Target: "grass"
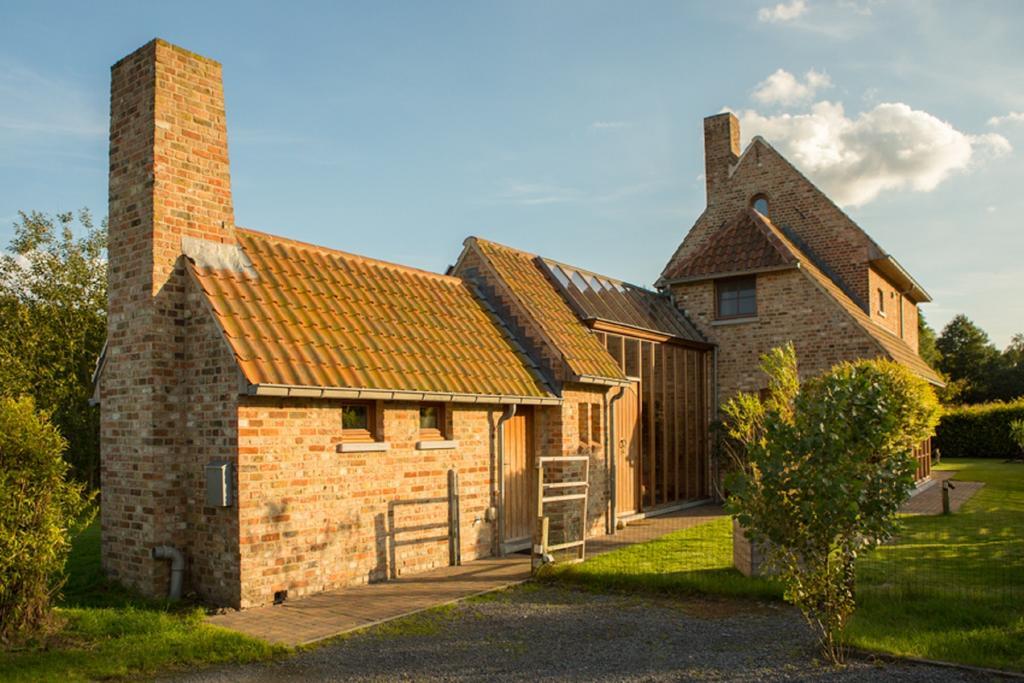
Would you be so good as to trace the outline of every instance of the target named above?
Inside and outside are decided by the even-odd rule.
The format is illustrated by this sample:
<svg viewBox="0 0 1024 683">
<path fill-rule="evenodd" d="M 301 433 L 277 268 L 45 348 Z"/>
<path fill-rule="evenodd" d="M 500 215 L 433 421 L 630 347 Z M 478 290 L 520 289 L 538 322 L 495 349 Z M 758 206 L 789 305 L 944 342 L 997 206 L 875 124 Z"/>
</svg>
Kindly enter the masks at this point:
<svg viewBox="0 0 1024 683">
<path fill-rule="evenodd" d="M 944 463 L 939 469 L 955 469 L 960 480 L 986 482 L 985 486 L 954 516 L 904 517 L 904 529 L 894 542 L 861 559 L 858 564 L 858 609 L 846 635 L 852 646 L 888 653 L 1024 672 L 1024 465 L 981 459 L 963 459 Z M 781 599 L 781 586 L 765 579 L 747 579 L 732 568 L 731 521 L 725 517 L 645 543 L 626 547 L 579 564 L 552 569 L 546 578 L 598 590 L 619 590 L 706 594 L 755 599 Z"/>
<path fill-rule="evenodd" d="M 551 565 L 544 578 L 573 584 L 593 590 L 634 591 L 680 594 L 697 593 L 746 598 L 781 599 L 782 588 L 778 583 L 762 578 L 747 579 L 732 567 L 731 518 L 723 516 L 701 525 L 678 531 L 645 543 L 630 545 L 577 564 L 567 565 Z"/>
<path fill-rule="evenodd" d="M 858 565 L 858 610 L 848 631 L 848 641 L 854 646 L 892 653 L 975 665 L 1024 671 L 1024 465 L 993 460 L 967 459 L 944 462 L 941 469 L 957 470 L 956 478 L 965 481 L 982 481 L 986 484 L 956 515 L 907 517 L 897 542 L 878 549 Z"/>
<path fill-rule="evenodd" d="M 186 605 L 176 606 L 163 602 L 143 599 L 106 580 L 100 568 L 99 525 L 95 522 L 75 538 L 66 570 L 69 578 L 54 614 L 57 628 L 47 636 L 19 650 L 0 652 L 0 681 L 76 681 L 147 676 L 159 671 L 219 663 L 236 663 L 266 660 L 283 653 L 288 649 L 206 624 L 202 608 Z"/>
</svg>

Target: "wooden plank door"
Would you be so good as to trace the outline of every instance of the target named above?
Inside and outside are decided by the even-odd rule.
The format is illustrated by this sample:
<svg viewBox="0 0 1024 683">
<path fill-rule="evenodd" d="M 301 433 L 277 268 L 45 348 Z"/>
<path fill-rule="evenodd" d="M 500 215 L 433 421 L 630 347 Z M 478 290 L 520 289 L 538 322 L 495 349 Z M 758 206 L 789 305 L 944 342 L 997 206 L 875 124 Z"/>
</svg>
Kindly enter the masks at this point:
<svg viewBox="0 0 1024 683">
<path fill-rule="evenodd" d="M 616 473 L 616 512 L 619 517 L 640 511 L 639 498 L 641 442 L 640 433 L 640 383 L 635 381 L 630 386 L 626 387 L 623 396 L 615 403 Z"/>
<path fill-rule="evenodd" d="M 533 503 L 536 485 L 535 478 L 535 465 L 533 449 L 533 420 L 532 409 L 520 406 L 516 415 L 505 421 L 503 427 L 504 457 L 504 521 L 503 538 L 506 551 L 529 547 L 533 522 L 536 511 Z"/>
</svg>

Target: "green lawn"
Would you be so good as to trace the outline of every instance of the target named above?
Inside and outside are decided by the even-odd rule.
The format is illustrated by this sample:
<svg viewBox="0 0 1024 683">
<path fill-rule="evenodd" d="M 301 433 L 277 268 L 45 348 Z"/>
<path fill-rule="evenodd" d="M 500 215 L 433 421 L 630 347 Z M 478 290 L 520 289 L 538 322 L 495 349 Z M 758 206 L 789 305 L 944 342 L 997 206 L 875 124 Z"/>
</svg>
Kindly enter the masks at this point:
<svg viewBox="0 0 1024 683">
<path fill-rule="evenodd" d="M 105 580 L 100 569 L 99 526 L 95 522 L 75 539 L 67 570 L 69 578 L 55 614 L 64 624 L 56 633 L 19 651 L 0 652 L 0 679 L 7 681 L 75 681 L 125 677 L 134 678 L 159 671 L 203 664 L 252 661 L 268 659 L 287 650 L 246 636 L 205 624 L 199 607 L 177 606 L 141 599 Z"/>
<path fill-rule="evenodd" d="M 957 469 L 959 479 L 987 483 L 955 516 L 905 517 L 904 530 L 895 542 L 863 558 L 858 565 L 858 610 L 846 636 L 851 645 L 895 654 L 1024 671 L 1024 465 L 980 459 L 944 462 L 940 469 Z M 781 599 L 781 587 L 764 579 L 746 579 L 732 568 L 730 520 L 723 518 L 646 543 L 627 547 L 578 564 L 554 568 L 547 578 L 602 590 L 615 589 L 702 593 L 763 599 Z"/>
</svg>

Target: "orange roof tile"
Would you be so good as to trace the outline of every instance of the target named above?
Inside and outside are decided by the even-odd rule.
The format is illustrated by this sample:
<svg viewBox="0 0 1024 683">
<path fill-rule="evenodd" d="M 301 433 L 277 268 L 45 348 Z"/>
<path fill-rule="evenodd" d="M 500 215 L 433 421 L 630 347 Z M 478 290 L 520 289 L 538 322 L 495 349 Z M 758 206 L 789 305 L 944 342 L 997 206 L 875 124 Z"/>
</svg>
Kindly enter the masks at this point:
<svg viewBox="0 0 1024 683">
<path fill-rule="evenodd" d="M 473 244 L 493 269 L 523 310 L 529 315 L 554 349 L 563 359 L 570 372 L 579 378 L 597 378 L 625 381 L 625 376 L 620 367 L 589 329 L 580 320 L 544 274 L 537 256 L 479 238 L 469 238 L 466 244 Z"/>
<path fill-rule="evenodd" d="M 809 258 L 777 227 L 767 218 L 752 209 L 745 212 L 749 218 L 760 224 L 761 228 L 771 232 L 774 236 L 800 263 L 801 271 L 809 277 L 822 289 L 873 338 L 884 355 L 901 364 L 928 381 L 940 385 L 944 383 L 940 376 L 904 341 L 875 323 L 856 302 Z"/>
<path fill-rule="evenodd" d="M 495 317 L 461 280 L 239 228 L 236 237 L 256 277 L 235 270 L 210 268 L 190 261 L 190 269 L 205 294 L 246 379 L 252 384 L 450 394 L 454 400 L 482 397 L 554 400 L 551 390 Z"/>
<path fill-rule="evenodd" d="M 678 281 L 778 269 L 796 266 L 796 258 L 774 234 L 753 217 L 761 215 L 751 208 L 728 225 L 720 230 L 700 249 L 665 272 L 662 277 L 668 281 Z"/>
</svg>

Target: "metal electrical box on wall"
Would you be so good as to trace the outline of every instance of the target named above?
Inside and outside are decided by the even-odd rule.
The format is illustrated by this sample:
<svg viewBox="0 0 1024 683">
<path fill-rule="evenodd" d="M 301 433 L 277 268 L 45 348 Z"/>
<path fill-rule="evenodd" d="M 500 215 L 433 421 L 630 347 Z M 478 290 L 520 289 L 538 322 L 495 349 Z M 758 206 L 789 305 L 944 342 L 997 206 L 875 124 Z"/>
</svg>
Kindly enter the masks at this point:
<svg viewBox="0 0 1024 683">
<path fill-rule="evenodd" d="M 206 487 L 206 507 L 230 507 L 232 503 L 232 466 L 230 462 L 217 461 L 209 463 L 204 466 Z"/>
</svg>

